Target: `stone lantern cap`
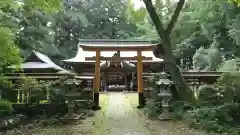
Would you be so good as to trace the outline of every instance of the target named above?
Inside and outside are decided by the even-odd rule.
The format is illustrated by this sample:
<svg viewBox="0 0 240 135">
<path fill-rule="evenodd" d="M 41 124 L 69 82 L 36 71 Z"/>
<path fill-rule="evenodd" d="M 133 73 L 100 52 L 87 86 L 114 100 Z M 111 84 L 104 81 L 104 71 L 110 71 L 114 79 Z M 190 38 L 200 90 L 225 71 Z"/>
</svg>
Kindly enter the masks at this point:
<svg viewBox="0 0 240 135">
<path fill-rule="evenodd" d="M 159 95 L 157 96 L 162 97 L 171 97 L 173 95 L 169 92 L 163 91 L 157 94 Z"/>
<path fill-rule="evenodd" d="M 168 79 L 158 79 L 160 80 L 156 82 L 156 84 L 161 85 L 168 85 L 173 84 L 171 83 L 173 82 Z"/>
<path fill-rule="evenodd" d="M 156 84 L 161 85 L 168 85 L 172 84 L 172 81 L 168 79 L 168 74 L 167 74 L 164 72 L 163 72 L 159 74 L 160 79 L 157 81 L 156 80 Z"/>
<path fill-rule="evenodd" d="M 69 84 L 74 84 L 78 85 L 83 81 L 78 79 L 77 79 L 74 77 L 69 77 L 66 79 L 66 83 Z"/>
</svg>

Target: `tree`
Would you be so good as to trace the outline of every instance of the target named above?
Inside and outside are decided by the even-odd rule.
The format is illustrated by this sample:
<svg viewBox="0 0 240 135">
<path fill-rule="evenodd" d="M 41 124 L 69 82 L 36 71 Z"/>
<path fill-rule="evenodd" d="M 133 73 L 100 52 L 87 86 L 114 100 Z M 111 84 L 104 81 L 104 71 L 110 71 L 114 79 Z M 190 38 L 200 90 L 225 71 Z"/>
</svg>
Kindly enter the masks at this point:
<svg viewBox="0 0 240 135">
<path fill-rule="evenodd" d="M 0 39 L 1 43 L 0 48 L 0 73 L 3 73 L 4 68 L 9 65 L 14 64 L 20 64 L 21 59 L 18 46 L 15 43 L 16 33 L 20 32 L 19 31 L 18 22 L 19 20 L 12 15 L 11 11 L 35 9 L 41 9 L 47 12 L 54 12 L 60 9 L 61 8 L 61 4 L 60 0 L 43 0 L 39 1 L 31 0 L 26 0 L 18 2 L 14 0 L 1 0 L 0 5 Z"/>
<path fill-rule="evenodd" d="M 184 5 L 185 1 L 186 0 L 179 0 L 179 1 L 173 14 L 166 28 L 164 28 L 163 24 L 158 15 L 154 6 L 153 5 L 152 0 L 143 0 L 145 4 L 147 10 L 151 19 L 155 26 L 157 32 L 161 40 L 161 45 L 160 42 L 157 49 L 155 52 L 156 57 L 162 57 L 164 60 L 168 69 L 175 84 L 178 92 L 182 94 L 178 94 L 180 99 L 181 100 L 190 101 L 194 101 L 193 93 L 192 92 L 188 86 L 186 82 L 182 76 L 181 73 L 174 60 L 172 49 L 170 36 L 175 24 Z"/>
<path fill-rule="evenodd" d="M 136 25 L 133 23 L 128 21 L 125 16 L 125 12 L 127 4 L 126 0 L 119 1 L 111 0 L 100 0 L 96 1 L 92 0 L 87 1 L 83 0 L 64 0 L 63 8 L 60 12 L 56 13 L 47 14 L 41 11 L 37 10 L 32 10 L 31 13 L 33 14 L 27 14 L 18 15 L 18 17 L 21 21 L 22 29 L 24 29 L 19 32 L 18 37 L 19 45 L 24 57 L 30 50 L 35 49 L 41 51 L 45 53 L 52 58 L 56 62 L 61 61 L 59 60 L 73 57 L 76 53 L 77 49 L 77 45 L 80 39 L 108 39 L 112 38 L 121 39 L 128 39 L 132 37 L 135 37 L 135 33 L 138 33 Z"/>
<path fill-rule="evenodd" d="M 237 3 L 238 6 L 240 6 L 240 0 L 228 0 L 229 3 L 233 3 L 233 2 Z"/>
</svg>

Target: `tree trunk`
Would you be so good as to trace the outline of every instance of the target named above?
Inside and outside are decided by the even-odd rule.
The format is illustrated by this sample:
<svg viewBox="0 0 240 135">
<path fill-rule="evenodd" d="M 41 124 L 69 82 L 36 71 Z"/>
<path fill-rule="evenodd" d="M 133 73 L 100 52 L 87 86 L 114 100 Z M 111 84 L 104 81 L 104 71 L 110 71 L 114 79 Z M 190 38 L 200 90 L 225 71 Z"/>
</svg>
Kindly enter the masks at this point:
<svg viewBox="0 0 240 135">
<path fill-rule="evenodd" d="M 167 63 L 167 68 L 169 71 L 173 81 L 176 87 L 176 89 L 178 93 L 179 99 L 183 101 L 194 102 L 195 100 L 193 92 L 189 87 L 186 81 L 181 74 L 180 70 L 179 69 L 176 64 L 172 63 Z"/>
<path fill-rule="evenodd" d="M 193 92 L 189 87 L 186 81 L 183 77 L 180 70 L 177 66 L 176 62 L 174 61 L 174 57 L 172 51 L 171 45 L 170 36 L 166 35 L 164 35 L 164 39 L 162 39 L 162 44 L 161 44 L 164 51 L 164 55 L 167 68 L 169 72 L 176 87 L 176 89 L 178 93 L 179 99 L 183 101 L 194 102 L 195 98 L 194 100 Z"/>
</svg>

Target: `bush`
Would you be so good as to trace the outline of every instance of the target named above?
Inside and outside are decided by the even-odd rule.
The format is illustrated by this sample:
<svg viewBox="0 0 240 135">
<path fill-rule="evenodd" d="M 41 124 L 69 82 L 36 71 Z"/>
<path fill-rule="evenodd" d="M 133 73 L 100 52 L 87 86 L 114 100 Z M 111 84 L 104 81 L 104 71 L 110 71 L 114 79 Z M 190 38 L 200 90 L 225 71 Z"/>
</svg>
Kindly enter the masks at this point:
<svg viewBox="0 0 240 135">
<path fill-rule="evenodd" d="M 17 93 L 17 92 L 18 91 L 14 90 L 14 86 L 15 86 L 11 81 L 3 79 L 1 79 L 0 82 L 0 87 L 1 95 L 2 99 L 7 99 L 12 102 L 16 102 L 17 100 L 17 95 L 16 97 Z"/>
<path fill-rule="evenodd" d="M 147 101 L 146 106 L 144 109 L 145 114 L 149 117 L 152 118 L 156 118 L 161 112 L 161 102 L 156 102 L 156 100 L 151 99 Z"/>
<path fill-rule="evenodd" d="M 224 133 L 239 134 L 240 132 L 239 126 L 240 124 L 240 113 L 239 115 L 240 109 L 239 105 L 240 97 L 240 73 L 238 72 L 230 73 L 225 73 L 219 78 L 215 84 L 211 85 L 202 85 L 199 89 L 199 97 L 198 102 L 199 108 L 189 111 L 188 111 L 184 117 L 184 119 L 191 127 L 199 129 L 203 129 L 208 131 L 221 133 L 226 132 Z"/>
<path fill-rule="evenodd" d="M 0 117 L 8 116 L 12 115 L 13 111 L 12 104 L 10 101 L 4 100 L 0 100 Z"/>
<path fill-rule="evenodd" d="M 240 73 L 238 72 L 233 72 L 229 73 L 226 73 L 221 76 L 218 80 L 217 82 L 217 86 L 222 92 L 223 90 L 223 95 L 225 102 L 236 102 L 240 103 Z"/>
<path fill-rule="evenodd" d="M 239 105 L 237 104 L 231 103 L 233 104 L 225 104 L 218 106 L 211 107 L 207 107 L 196 109 L 189 111 L 188 112 L 186 115 L 185 120 L 190 126 L 190 127 L 198 129 L 203 129 L 208 131 L 222 133 L 233 132 L 239 132 L 238 129 L 235 119 L 231 113 L 231 112 L 239 110 Z"/>
<path fill-rule="evenodd" d="M 173 105 L 172 110 L 173 113 L 172 118 L 175 120 L 182 120 L 187 111 L 192 110 L 193 110 L 194 106 L 192 104 L 184 102 L 179 102 L 181 101 L 172 103 L 172 107 Z"/>
<path fill-rule="evenodd" d="M 198 90 L 199 92 L 198 101 L 198 105 L 203 106 L 201 105 L 208 106 L 215 105 L 219 105 L 223 103 L 223 91 L 222 91 L 219 89 L 214 85 L 204 85 L 200 86 Z"/>
</svg>

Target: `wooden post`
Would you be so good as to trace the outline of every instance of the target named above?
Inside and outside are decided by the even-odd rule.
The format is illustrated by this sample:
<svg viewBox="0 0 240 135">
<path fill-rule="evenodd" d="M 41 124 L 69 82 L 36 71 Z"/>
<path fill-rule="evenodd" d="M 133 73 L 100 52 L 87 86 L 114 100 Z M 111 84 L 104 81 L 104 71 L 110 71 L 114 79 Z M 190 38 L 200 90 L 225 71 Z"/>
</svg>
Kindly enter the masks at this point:
<svg viewBox="0 0 240 135">
<path fill-rule="evenodd" d="M 139 105 L 138 107 L 143 107 L 145 103 L 144 101 L 143 88 L 143 81 L 142 74 L 143 70 L 142 57 L 142 53 L 141 51 L 137 51 L 137 73 L 138 89 Z"/>
<path fill-rule="evenodd" d="M 107 84 L 108 78 L 107 80 L 108 76 L 107 72 L 104 72 L 104 90 L 106 93 L 107 89 Z"/>
<path fill-rule="evenodd" d="M 128 89 L 129 91 L 128 86 L 127 73 L 124 73 L 124 77 L 125 87 L 125 91 L 128 91 Z"/>
<path fill-rule="evenodd" d="M 97 51 L 96 52 L 96 57 L 95 62 L 96 60 L 95 65 L 95 73 L 94 78 L 95 76 L 94 83 L 94 101 L 95 107 L 93 108 L 98 109 L 100 109 L 99 104 L 99 98 L 100 82 L 100 50 L 99 50 Z"/>
</svg>

